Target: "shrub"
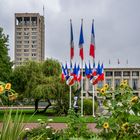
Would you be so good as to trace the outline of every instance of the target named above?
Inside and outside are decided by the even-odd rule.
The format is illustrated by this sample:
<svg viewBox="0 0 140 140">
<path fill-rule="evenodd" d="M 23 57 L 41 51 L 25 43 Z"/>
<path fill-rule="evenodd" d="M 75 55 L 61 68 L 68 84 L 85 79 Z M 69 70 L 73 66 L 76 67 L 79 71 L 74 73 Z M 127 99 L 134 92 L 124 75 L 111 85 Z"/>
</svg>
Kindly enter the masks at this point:
<svg viewBox="0 0 140 140">
<path fill-rule="evenodd" d="M 101 129 L 101 133 L 99 135 L 105 139 L 109 140 L 110 139 L 125 140 L 130 139 L 128 140 L 135 139 L 140 139 L 140 120 L 138 114 L 140 114 L 140 108 L 139 110 L 140 104 L 140 102 L 138 97 L 133 95 L 133 90 L 128 86 L 126 81 L 123 81 L 118 88 L 114 90 L 114 91 L 110 89 L 106 89 L 105 87 L 102 88 L 100 92 L 101 96 L 104 96 L 105 100 L 104 99 L 104 104 L 110 113 L 110 115 L 107 115 L 103 116 L 97 118 L 97 127 Z"/>
<path fill-rule="evenodd" d="M 92 99 L 84 99 L 83 107 L 84 113 L 84 115 L 92 115 L 93 109 L 93 104 Z M 94 108 L 95 112 L 98 106 L 98 104 L 96 100 L 94 103 Z"/>
</svg>

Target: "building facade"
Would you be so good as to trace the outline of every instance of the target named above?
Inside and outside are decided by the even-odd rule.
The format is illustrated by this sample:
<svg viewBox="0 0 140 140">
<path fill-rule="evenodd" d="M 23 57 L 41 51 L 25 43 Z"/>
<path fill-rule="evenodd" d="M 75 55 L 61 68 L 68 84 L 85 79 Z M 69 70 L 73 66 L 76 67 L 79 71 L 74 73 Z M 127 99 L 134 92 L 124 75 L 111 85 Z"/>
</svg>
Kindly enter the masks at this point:
<svg viewBox="0 0 140 140">
<path fill-rule="evenodd" d="M 42 16 L 38 13 L 16 13 L 15 16 L 15 66 L 21 65 L 25 63 L 25 62 L 29 60 L 38 61 L 43 61 L 45 58 L 45 31 L 44 16 Z"/>
<path fill-rule="evenodd" d="M 103 85 L 107 83 L 108 85 L 114 89 L 119 85 L 122 80 L 127 80 L 128 83 L 130 87 L 134 90 L 134 94 L 139 96 L 140 98 L 140 68 L 105 68 L 104 71 L 105 77 L 104 81 L 99 82 L 96 86 L 95 84 L 95 95 L 97 95 L 97 88 L 99 88 L 103 87 Z M 84 78 L 84 94 L 86 97 L 90 97 L 89 96 L 87 92 L 88 90 L 91 94 L 92 92 L 92 85 L 89 80 L 85 76 Z"/>
</svg>

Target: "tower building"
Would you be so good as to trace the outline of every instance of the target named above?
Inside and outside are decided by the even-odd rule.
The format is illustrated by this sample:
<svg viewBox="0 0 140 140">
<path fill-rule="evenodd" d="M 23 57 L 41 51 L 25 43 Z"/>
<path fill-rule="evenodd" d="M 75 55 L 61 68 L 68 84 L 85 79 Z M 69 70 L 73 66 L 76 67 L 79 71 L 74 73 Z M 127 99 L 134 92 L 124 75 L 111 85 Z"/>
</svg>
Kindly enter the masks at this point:
<svg viewBox="0 0 140 140">
<path fill-rule="evenodd" d="M 18 66 L 23 64 L 29 60 L 38 61 L 43 61 L 45 58 L 45 31 L 44 16 L 42 16 L 38 13 L 16 13 L 15 16 L 15 66 Z"/>
</svg>

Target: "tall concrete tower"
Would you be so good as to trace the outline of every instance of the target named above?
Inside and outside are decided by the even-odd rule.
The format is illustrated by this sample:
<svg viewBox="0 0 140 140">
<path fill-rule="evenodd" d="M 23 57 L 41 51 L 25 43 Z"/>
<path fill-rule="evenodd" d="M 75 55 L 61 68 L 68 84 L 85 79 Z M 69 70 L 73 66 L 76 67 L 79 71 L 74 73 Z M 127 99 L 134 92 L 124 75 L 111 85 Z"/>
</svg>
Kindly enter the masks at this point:
<svg viewBox="0 0 140 140">
<path fill-rule="evenodd" d="M 40 16 L 40 14 L 38 13 L 16 13 L 15 16 L 15 66 L 17 66 L 21 65 L 25 63 L 29 60 L 38 61 L 43 61 L 45 58 L 45 31 L 44 16 Z"/>
</svg>

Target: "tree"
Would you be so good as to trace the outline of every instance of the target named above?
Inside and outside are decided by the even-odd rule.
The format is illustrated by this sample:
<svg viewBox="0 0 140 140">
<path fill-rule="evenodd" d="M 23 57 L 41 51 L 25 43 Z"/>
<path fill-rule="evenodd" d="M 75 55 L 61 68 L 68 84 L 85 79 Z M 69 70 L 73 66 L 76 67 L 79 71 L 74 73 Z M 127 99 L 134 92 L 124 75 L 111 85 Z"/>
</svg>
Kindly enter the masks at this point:
<svg viewBox="0 0 140 140">
<path fill-rule="evenodd" d="M 10 61 L 10 57 L 8 55 L 8 36 L 6 36 L 3 32 L 3 30 L 0 26 L 0 81 L 7 82 L 9 81 L 9 78 L 12 71 L 12 63 Z"/>
<path fill-rule="evenodd" d="M 50 99 L 54 99 L 59 106 L 61 106 L 62 109 L 63 107 L 63 105 L 66 106 L 68 106 L 68 103 L 66 104 L 64 105 L 64 101 L 66 101 L 66 97 L 69 95 L 65 92 L 69 93 L 68 92 L 69 88 L 68 87 L 65 83 L 62 83 L 60 77 L 61 67 L 58 61 L 56 60 L 51 59 L 47 59 L 45 62 L 41 63 L 34 62 L 30 62 L 25 65 L 16 67 L 13 72 L 12 79 L 13 85 L 18 93 L 21 93 L 21 96 L 29 98 L 33 98 L 35 102 L 35 111 L 38 111 L 38 106 L 39 102 L 41 99 L 45 99 L 46 100 L 48 104 L 44 109 L 42 112 L 45 112 L 51 104 L 51 103 Z M 63 98 L 64 100 L 62 101 Z M 65 111 L 66 113 L 66 108 Z"/>
</svg>

